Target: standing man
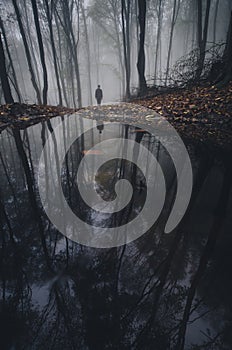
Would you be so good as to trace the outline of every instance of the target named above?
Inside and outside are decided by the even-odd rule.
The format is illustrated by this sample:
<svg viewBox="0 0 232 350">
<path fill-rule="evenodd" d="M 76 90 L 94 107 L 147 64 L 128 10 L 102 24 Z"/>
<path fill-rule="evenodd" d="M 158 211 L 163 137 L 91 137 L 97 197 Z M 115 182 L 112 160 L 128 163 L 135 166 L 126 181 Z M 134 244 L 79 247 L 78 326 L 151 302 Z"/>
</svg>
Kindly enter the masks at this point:
<svg viewBox="0 0 232 350">
<path fill-rule="evenodd" d="M 95 97 L 97 101 L 98 106 L 102 105 L 101 104 L 102 98 L 103 100 L 103 93 L 101 87 L 100 89 L 100 85 L 98 85 L 98 87 L 95 92 Z"/>
</svg>

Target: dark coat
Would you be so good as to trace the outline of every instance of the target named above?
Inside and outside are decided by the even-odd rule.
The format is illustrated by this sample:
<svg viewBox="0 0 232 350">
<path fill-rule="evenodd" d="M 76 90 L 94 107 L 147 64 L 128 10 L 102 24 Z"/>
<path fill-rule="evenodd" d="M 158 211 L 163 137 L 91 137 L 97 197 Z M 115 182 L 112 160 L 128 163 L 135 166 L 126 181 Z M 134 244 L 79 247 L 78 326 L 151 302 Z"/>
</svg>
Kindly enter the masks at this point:
<svg viewBox="0 0 232 350">
<path fill-rule="evenodd" d="M 103 98 L 103 94 L 102 89 L 98 88 L 97 88 L 95 92 L 95 97 L 97 100 L 101 100 Z"/>
</svg>

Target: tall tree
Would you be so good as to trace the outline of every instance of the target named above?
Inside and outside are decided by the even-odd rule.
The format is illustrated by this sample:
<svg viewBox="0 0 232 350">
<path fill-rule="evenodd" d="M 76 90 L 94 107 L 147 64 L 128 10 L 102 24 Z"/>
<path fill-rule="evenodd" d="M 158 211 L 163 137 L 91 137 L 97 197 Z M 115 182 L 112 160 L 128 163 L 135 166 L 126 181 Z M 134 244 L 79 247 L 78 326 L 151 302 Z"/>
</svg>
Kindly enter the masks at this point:
<svg viewBox="0 0 232 350">
<path fill-rule="evenodd" d="M 209 16 L 210 10 L 211 0 L 207 0 L 206 7 L 204 22 L 204 25 L 202 29 L 203 13 L 203 11 L 202 0 L 197 0 L 198 20 L 197 32 L 198 44 L 199 53 L 197 70 L 196 73 L 196 78 L 197 82 L 200 79 L 202 71 L 204 66 L 205 56 L 207 37 L 208 32 Z"/>
<path fill-rule="evenodd" d="M 146 0 L 138 0 L 139 15 L 138 16 L 140 30 L 139 41 L 139 49 L 137 66 L 139 77 L 139 93 L 142 94 L 146 91 L 147 87 L 145 76 L 145 53 L 144 46 L 145 38 L 146 18 Z"/>
<path fill-rule="evenodd" d="M 22 9 L 21 14 L 23 23 L 25 23 L 25 31 L 27 36 L 31 57 L 32 57 L 33 67 L 36 74 L 36 77 L 40 91 L 42 90 L 41 86 L 40 77 L 41 73 L 39 65 L 38 55 L 37 52 L 36 41 L 34 35 L 34 31 L 31 30 L 31 16 L 30 18 L 31 12 L 31 7 L 28 6 L 28 0 L 22 0 L 24 5 L 20 4 L 20 5 Z"/>
<path fill-rule="evenodd" d="M 68 48 L 70 52 L 72 65 L 71 70 L 74 68 L 75 75 L 77 88 L 78 106 L 82 108 L 82 101 L 81 82 L 80 77 L 79 62 L 77 50 L 78 45 L 79 41 L 79 20 L 78 24 L 77 37 L 75 35 L 75 30 L 73 26 L 73 18 L 74 6 L 76 2 L 74 0 L 68 1 L 61 1 L 61 0 L 56 3 L 55 13 L 59 20 L 59 22 L 64 32 L 67 43 Z M 77 8 L 78 16 L 78 20 L 79 18 L 79 5 Z"/>
<path fill-rule="evenodd" d="M 48 25 L 50 38 L 52 51 L 52 55 L 54 64 L 54 68 L 55 72 L 57 89 L 58 89 L 58 93 L 59 105 L 61 105 L 63 104 L 62 100 L 62 96 L 60 80 L 58 68 L 57 57 L 56 49 L 55 44 L 53 29 L 52 22 L 53 18 L 54 6 L 54 0 L 52 0 L 50 1 L 50 5 L 49 7 L 49 2 L 48 0 L 44 0 L 45 9 Z"/>
<path fill-rule="evenodd" d="M 157 80 L 158 61 L 158 57 L 160 49 L 161 43 L 161 30 L 162 26 L 163 10 L 163 6 L 164 2 L 162 0 L 158 0 L 158 9 L 157 14 L 158 22 L 157 33 L 156 42 L 155 59 L 155 63 L 154 80 L 154 84 L 156 84 Z"/>
<path fill-rule="evenodd" d="M 126 97 L 129 98 L 130 96 L 130 86 L 131 66 L 130 61 L 131 57 L 130 52 L 130 18 L 131 4 L 131 0 L 121 0 L 121 8 L 122 28 L 123 39 L 124 57 L 125 62 L 126 78 Z"/>
<path fill-rule="evenodd" d="M 4 42 L 8 58 L 12 73 L 13 81 L 13 85 L 18 98 L 18 101 L 21 102 L 21 100 L 22 100 L 19 86 L 15 70 L 13 62 L 9 48 L 8 42 L 4 25 L 1 16 L 0 19 L 0 28 Z"/>
<path fill-rule="evenodd" d="M 4 96 L 6 104 L 7 103 L 13 103 L 14 101 L 12 95 L 10 86 L 7 73 L 6 64 L 5 54 L 4 51 L 2 39 L 2 35 L 0 32 L 0 63 L 1 61 L 0 68 L 0 78 Z"/>
<path fill-rule="evenodd" d="M 42 102 L 40 92 L 36 79 L 33 67 L 32 62 L 30 51 L 27 40 L 24 28 L 22 21 L 21 16 L 18 5 L 16 0 L 12 0 L 13 5 L 15 10 L 16 16 L 18 23 L 20 31 L 21 36 L 22 36 L 25 52 L 28 65 L 31 76 L 31 81 L 36 93 L 38 103 L 41 104 Z"/>
<path fill-rule="evenodd" d="M 91 106 L 93 104 L 92 93 L 92 88 L 91 73 L 91 69 L 90 54 L 90 50 L 89 39 L 87 23 L 86 18 L 85 9 L 83 4 L 81 0 L 80 2 L 81 12 L 82 14 L 84 26 L 84 33 L 86 46 L 87 56 L 87 71 L 88 79 L 89 97 L 89 102 Z"/>
<path fill-rule="evenodd" d="M 213 34 L 213 43 L 216 44 L 216 36 L 217 20 L 218 12 L 219 4 L 219 0 L 216 0 L 215 9 L 214 15 Z"/>
<path fill-rule="evenodd" d="M 168 54 L 167 61 L 166 72 L 165 85 L 167 85 L 167 81 L 169 72 L 170 60 L 171 56 L 172 44 L 173 40 L 174 28 L 177 18 L 179 10 L 180 4 L 180 0 L 174 0 L 173 7 L 172 17 L 170 33 L 169 39 Z"/>
<path fill-rule="evenodd" d="M 57 32 L 57 40 L 58 50 L 57 57 L 57 61 L 59 72 L 60 80 L 63 94 L 66 105 L 66 106 L 70 106 L 69 105 L 67 90 L 67 85 L 65 82 L 65 75 L 64 62 L 62 52 L 63 54 L 63 48 L 62 37 L 60 25 L 59 20 L 55 11 L 55 16 L 54 16 Z"/>
<path fill-rule="evenodd" d="M 229 24 L 229 28 L 228 28 L 226 44 L 225 49 L 223 55 L 223 68 L 219 75 L 218 80 L 218 85 L 221 86 L 225 85 L 226 84 L 231 80 L 232 80 L 232 10 L 231 12 Z"/>
<path fill-rule="evenodd" d="M 43 104 L 46 105 L 47 103 L 48 82 L 47 71 L 45 59 L 45 54 L 44 52 L 43 41 L 40 26 L 39 20 L 38 11 L 36 0 L 31 0 L 32 7 L 37 36 L 39 47 L 40 56 L 43 72 L 44 83 L 43 90 Z"/>
</svg>

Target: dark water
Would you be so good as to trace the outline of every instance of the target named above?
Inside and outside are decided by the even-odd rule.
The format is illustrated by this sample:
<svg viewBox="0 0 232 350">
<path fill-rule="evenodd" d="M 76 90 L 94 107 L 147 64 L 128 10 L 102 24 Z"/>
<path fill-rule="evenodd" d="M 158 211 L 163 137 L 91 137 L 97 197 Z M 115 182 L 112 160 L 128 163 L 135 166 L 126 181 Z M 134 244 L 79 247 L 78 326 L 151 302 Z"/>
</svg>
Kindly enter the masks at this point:
<svg viewBox="0 0 232 350">
<path fill-rule="evenodd" d="M 92 122 L 93 130 L 87 133 L 72 146 L 62 166 L 62 187 L 67 201 L 75 213 L 88 222 L 105 227 L 122 224 L 138 215 L 146 199 L 146 181 L 143 174 L 134 164 L 118 159 L 112 160 L 103 166 L 94 180 L 88 177 L 88 181 L 95 181 L 96 189 L 106 201 L 115 198 L 114 186 L 118 179 L 125 178 L 132 183 L 134 194 L 131 202 L 123 211 L 110 215 L 106 214 L 98 215 L 81 200 L 75 182 L 76 170 L 85 150 L 101 140 L 119 136 L 134 139 L 150 149 L 158 159 L 164 171 L 168 190 L 164 209 L 158 220 L 150 230 L 136 241 L 118 248 L 98 249 L 82 246 L 67 239 L 51 224 L 42 208 L 37 186 L 38 163 L 43 144 L 56 125 L 61 122 L 61 117 L 20 131 L 8 129 L 0 134 L 0 267 L 1 305 L 0 322 L 0 349 L 158 349 L 232 349 L 232 277 L 231 154 L 211 149 L 203 144 L 193 144 L 186 142 L 193 168 L 194 182 L 192 198 L 185 216 L 174 231 L 166 236 L 163 231 L 176 191 L 175 170 L 169 156 L 159 143 L 147 133 L 138 132 L 131 126 L 115 127 L 111 125 Z M 81 122 L 77 119 L 76 127 L 81 128 Z M 66 128 L 65 133 L 72 132 Z"/>
</svg>

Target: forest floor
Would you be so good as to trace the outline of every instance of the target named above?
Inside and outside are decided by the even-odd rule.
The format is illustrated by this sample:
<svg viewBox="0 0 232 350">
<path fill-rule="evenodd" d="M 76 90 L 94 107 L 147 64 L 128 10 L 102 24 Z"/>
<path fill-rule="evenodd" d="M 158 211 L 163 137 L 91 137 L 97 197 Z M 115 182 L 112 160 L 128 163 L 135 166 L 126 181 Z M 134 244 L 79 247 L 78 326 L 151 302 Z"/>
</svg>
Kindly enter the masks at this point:
<svg viewBox="0 0 232 350">
<path fill-rule="evenodd" d="M 100 106 L 100 108 L 96 107 L 88 107 L 81 110 L 63 107 L 45 106 L 22 104 L 16 103 L 9 105 L 4 105 L 0 106 L 0 131 L 9 126 L 22 129 L 39 122 L 47 120 L 54 117 L 68 115 L 77 112 L 77 115 L 88 118 L 97 118 L 100 112 L 100 119 L 106 121 L 119 121 L 136 123 L 136 121 L 149 124 L 149 122 L 146 118 L 145 107 L 152 110 L 165 117 L 175 128 L 183 138 L 192 139 L 199 142 L 203 142 L 213 146 L 225 148 L 231 150 L 232 146 L 232 83 L 221 89 L 217 89 L 215 86 L 187 88 L 180 90 L 174 90 L 166 93 L 162 92 L 157 92 L 155 96 L 149 96 L 138 99 L 133 99 L 130 104 L 126 103 Z"/>
<path fill-rule="evenodd" d="M 153 110 L 167 119 L 176 129 L 182 136 L 221 147 L 232 149 L 232 82 L 220 90 L 214 86 L 186 88 L 180 90 L 163 93 L 162 92 L 158 93 L 154 96 L 149 96 L 139 99 L 133 99 L 133 103 L 135 103 Z"/>
<path fill-rule="evenodd" d="M 77 109 L 68 108 L 64 107 L 56 106 L 48 106 L 32 104 L 33 105 L 27 104 L 13 103 L 15 104 L 10 104 L 0 105 L 0 132 L 7 127 L 17 127 L 21 129 L 28 127 L 42 121 L 44 121 L 57 116 L 62 116 L 73 113 L 77 111 Z"/>
</svg>

